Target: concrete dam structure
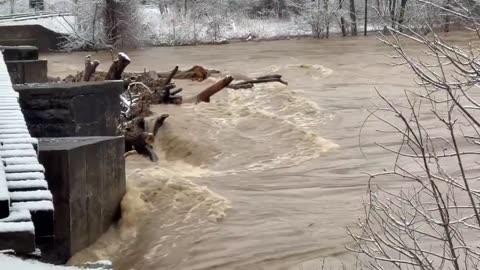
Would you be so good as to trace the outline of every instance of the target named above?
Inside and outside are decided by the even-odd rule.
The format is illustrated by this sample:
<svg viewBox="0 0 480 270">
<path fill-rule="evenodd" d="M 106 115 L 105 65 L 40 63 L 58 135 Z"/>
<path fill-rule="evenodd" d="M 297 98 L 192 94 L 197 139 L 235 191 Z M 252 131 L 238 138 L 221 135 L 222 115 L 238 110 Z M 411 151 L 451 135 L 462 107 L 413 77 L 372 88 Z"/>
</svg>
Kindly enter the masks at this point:
<svg viewBox="0 0 480 270">
<path fill-rule="evenodd" d="M 115 135 L 120 113 L 120 95 L 124 84 L 118 80 L 99 83 L 55 83 L 49 84 L 42 81 L 47 76 L 46 63 L 31 69 L 32 65 L 44 62 L 38 58 L 38 49 L 33 47 L 3 47 L 0 61 L 0 250 L 13 250 L 19 255 L 24 255 L 41 250 L 41 261 L 63 265 L 72 255 L 94 243 L 120 216 L 120 203 L 126 191 L 124 149 L 124 137 Z M 12 67 L 24 66 L 21 76 Z M 34 78 L 27 81 L 18 78 Z"/>
</svg>

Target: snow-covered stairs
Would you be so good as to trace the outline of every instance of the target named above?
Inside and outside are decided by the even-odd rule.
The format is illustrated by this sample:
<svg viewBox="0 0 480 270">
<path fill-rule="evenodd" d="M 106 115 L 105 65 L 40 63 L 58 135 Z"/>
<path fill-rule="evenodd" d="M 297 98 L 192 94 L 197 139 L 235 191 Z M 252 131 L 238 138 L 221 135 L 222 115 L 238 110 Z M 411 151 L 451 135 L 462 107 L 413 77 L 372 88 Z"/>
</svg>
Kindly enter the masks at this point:
<svg viewBox="0 0 480 270">
<path fill-rule="evenodd" d="M 13 90 L 8 72 L 0 52 L 0 250 L 7 249 L 12 249 L 18 252 L 27 253 L 35 251 L 35 239 L 41 239 L 47 237 L 53 237 L 53 216 L 54 210 L 52 196 L 44 176 L 44 168 L 38 161 L 36 148 L 38 141 L 30 136 L 18 100 L 18 94 Z"/>
</svg>

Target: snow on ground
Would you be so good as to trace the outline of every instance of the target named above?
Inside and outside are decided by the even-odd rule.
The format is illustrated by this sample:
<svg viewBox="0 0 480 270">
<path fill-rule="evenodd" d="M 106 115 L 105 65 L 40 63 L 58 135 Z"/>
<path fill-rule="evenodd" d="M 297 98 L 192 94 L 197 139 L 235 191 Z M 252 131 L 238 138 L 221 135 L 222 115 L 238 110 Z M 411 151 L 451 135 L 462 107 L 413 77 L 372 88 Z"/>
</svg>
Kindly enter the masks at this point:
<svg viewBox="0 0 480 270">
<path fill-rule="evenodd" d="M 54 17 L 40 18 L 27 20 L 11 21 L 0 21 L 0 26 L 5 25 L 40 25 L 53 31 L 58 33 L 65 34 L 71 34 L 75 30 L 71 29 L 75 22 L 75 16 L 56 16 Z"/>
<path fill-rule="evenodd" d="M 82 267 L 83 268 L 68 266 L 56 266 L 42 263 L 37 261 L 29 260 L 22 260 L 22 259 L 6 255 L 0 254 L 0 269 L 17 270 L 82 270 L 88 269 L 91 270 L 96 270 L 109 269 L 112 263 L 105 261 L 99 262 L 98 266 L 90 267 L 86 268 Z M 93 266 L 94 264 L 90 264 Z"/>
<path fill-rule="evenodd" d="M 45 11 L 58 11 L 62 12 L 71 10 L 72 6 L 72 0 L 44 0 L 45 6 Z M 34 9 L 30 8 L 29 4 L 29 0 L 16 0 L 13 8 L 13 13 L 27 13 L 34 12 Z M 12 10 L 11 6 L 10 1 L 0 1 L 0 15 L 10 15 Z"/>
</svg>

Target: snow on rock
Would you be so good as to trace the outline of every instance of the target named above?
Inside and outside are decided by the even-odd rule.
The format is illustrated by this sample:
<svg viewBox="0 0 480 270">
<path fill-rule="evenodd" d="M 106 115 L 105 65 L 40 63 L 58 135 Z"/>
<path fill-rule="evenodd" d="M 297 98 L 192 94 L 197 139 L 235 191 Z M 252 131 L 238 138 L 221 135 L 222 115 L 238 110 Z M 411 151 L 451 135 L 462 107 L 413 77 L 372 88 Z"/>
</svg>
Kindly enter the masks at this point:
<svg viewBox="0 0 480 270">
<path fill-rule="evenodd" d="M 35 201 L 33 202 L 22 202 L 12 203 L 12 210 L 18 210 L 27 209 L 31 211 L 51 210 L 53 210 L 54 209 L 52 201 Z"/>
<path fill-rule="evenodd" d="M 39 172 L 29 172 L 27 173 L 10 173 L 6 174 L 6 177 L 7 181 L 35 180 L 44 180 L 44 174 Z"/>
<path fill-rule="evenodd" d="M 0 233 L 20 232 L 23 232 L 28 231 L 33 233 L 34 231 L 34 226 L 32 222 L 30 221 L 26 221 L 28 222 L 8 222 L 0 223 Z M 3 268 L 3 266 L 0 262 L 0 264 L 2 267 L 2 269 L 10 269 L 8 268 Z"/>
<path fill-rule="evenodd" d="M 39 189 L 48 189 L 48 185 L 47 181 L 43 180 L 26 180 L 24 181 L 11 181 L 7 182 L 8 187 L 10 190 L 29 189 L 34 189 L 32 188 Z"/>
<path fill-rule="evenodd" d="M 35 191 L 22 191 L 10 192 L 10 199 L 13 201 L 22 201 L 20 202 L 27 201 L 36 201 L 53 200 L 52 195 L 50 191 L 46 190 L 37 190 Z"/>
<path fill-rule="evenodd" d="M 4 168 L 6 173 L 10 173 L 29 172 L 44 172 L 45 170 L 43 166 L 37 162 L 37 164 L 28 164 L 12 165 L 8 165 Z"/>
<path fill-rule="evenodd" d="M 5 222 L 12 222 L 23 221 L 27 221 L 31 220 L 31 215 L 29 211 L 24 209 L 17 211 L 12 211 L 8 217 L 3 219 L 0 219 L 0 223 Z"/>
</svg>

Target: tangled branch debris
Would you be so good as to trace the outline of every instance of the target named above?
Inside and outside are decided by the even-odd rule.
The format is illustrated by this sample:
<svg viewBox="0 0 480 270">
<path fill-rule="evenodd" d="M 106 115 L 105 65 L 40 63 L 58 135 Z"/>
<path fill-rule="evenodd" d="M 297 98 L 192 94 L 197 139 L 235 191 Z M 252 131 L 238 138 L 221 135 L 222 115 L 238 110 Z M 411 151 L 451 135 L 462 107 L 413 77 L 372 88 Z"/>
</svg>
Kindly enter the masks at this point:
<svg viewBox="0 0 480 270">
<path fill-rule="evenodd" d="M 152 147 L 154 137 L 169 115 L 163 115 L 154 119 L 153 133 L 148 133 L 145 124 L 145 118 L 153 115 L 149 106 L 159 104 L 181 104 L 187 102 L 199 103 L 203 102 L 210 103 L 210 97 L 226 88 L 235 89 L 241 89 L 252 88 L 256 84 L 262 83 L 277 82 L 287 85 L 288 83 L 282 80 L 282 75 L 269 75 L 243 81 L 232 85 L 234 78 L 228 75 L 191 98 L 183 98 L 180 94 L 184 89 L 177 88 L 173 80 L 178 79 L 189 80 L 201 82 L 207 79 L 213 74 L 219 74 L 219 71 L 207 69 L 197 65 L 187 70 L 181 71 L 177 65 L 172 71 L 164 72 L 149 71 L 139 72 L 125 72 L 126 67 L 132 62 L 127 54 L 120 52 L 115 60 L 112 52 L 113 62 L 107 72 L 97 72 L 97 68 L 101 63 L 97 60 L 92 60 L 89 54 L 85 59 L 85 69 L 75 75 L 68 75 L 63 81 L 70 82 L 93 81 L 124 80 L 124 90 L 120 97 L 121 107 L 121 114 L 117 133 L 126 137 L 126 156 L 136 153 L 146 156 L 153 161 L 157 160 Z"/>
</svg>

